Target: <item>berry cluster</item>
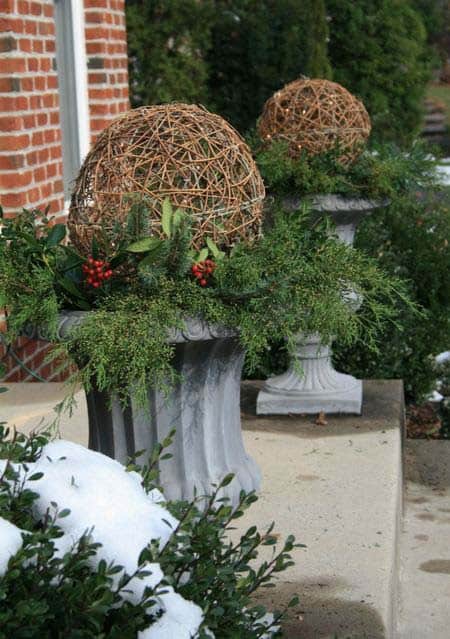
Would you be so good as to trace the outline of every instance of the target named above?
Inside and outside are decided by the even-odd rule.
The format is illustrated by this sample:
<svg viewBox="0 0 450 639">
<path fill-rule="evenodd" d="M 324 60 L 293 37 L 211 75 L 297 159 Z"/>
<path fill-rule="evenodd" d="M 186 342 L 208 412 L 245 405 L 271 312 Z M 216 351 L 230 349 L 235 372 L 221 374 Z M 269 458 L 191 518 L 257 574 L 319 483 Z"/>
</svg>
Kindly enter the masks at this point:
<svg viewBox="0 0 450 639">
<path fill-rule="evenodd" d="M 194 277 L 198 280 L 199 284 L 203 287 L 207 285 L 217 265 L 212 261 L 212 260 L 208 259 L 192 265 L 191 270 Z"/>
<path fill-rule="evenodd" d="M 113 271 L 110 268 L 110 264 L 102 260 L 95 260 L 91 257 L 89 257 L 86 263 L 81 266 L 84 274 L 86 284 L 95 288 L 100 287 L 104 281 L 108 280 L 113 275 Z"/>
</svg>

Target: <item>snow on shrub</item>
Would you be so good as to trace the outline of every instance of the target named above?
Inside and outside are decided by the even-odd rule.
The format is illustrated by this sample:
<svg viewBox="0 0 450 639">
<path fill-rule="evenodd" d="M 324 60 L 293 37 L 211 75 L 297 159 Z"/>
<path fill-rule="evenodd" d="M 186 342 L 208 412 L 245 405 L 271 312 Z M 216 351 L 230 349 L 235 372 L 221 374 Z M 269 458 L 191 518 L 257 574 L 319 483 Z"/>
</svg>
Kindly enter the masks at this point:
<svg viewBox="0 0 450 639">
<path fill-rule="evenodd" d="M 234 513 L 226 503 L 209 498 L 203 503 L 166 503 L 155 486 L 156 476 L 155 467 L 162 450 L 161 445 L 148 466 L 126 468 L 114 460 L 78 445 L 60 440 L 50 442 L 43 436 L 28 439 L 20 435 L 8 440 L 8 431 L 0 425 L 0 630 L 0 637 L 35 637 L 41 639 L 65 636 L 152 639 L 267 638 L 279 635 L 280 614 L 268 615 L 262 606 L 252 606 L 250 596 L 259 586 L 267 585 L 275 574 L 292 564 L 289 552 L 296 546 L 290 536 L 279 553 L 255 569 L 251 564 L 260 545 L 274 545 L 276 539 L 269 534 L 260 535 L 253 526 L 234 546 L 226 537 L 226 528 L 257 498 L 242 494 L 241 504 Z M 226 477 L 221 486 L 232 478 Z"/>
</svg>

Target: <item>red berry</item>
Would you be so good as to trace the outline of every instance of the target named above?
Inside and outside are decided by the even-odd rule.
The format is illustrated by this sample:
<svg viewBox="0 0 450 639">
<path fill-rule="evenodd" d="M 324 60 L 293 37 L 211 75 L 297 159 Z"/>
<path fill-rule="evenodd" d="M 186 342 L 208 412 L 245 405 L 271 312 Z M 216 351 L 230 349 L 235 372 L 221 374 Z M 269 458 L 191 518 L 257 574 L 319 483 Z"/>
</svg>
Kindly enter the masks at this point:
<svg viewBox="0 0 450 639">
<path fill-rule="evenodd" d="M 91 277 L 88 277 L 86 281 L 88 285 L 89 284 L 92 284 L 93 282 L 93 281 Z"/>
<path fill-rule="evenodd" d="M 207 285 L 207 280 L 203 278 L 203 279 L 200 280 L 200 285 L 203 287 Z"/>
<path fill-rule="evenodd" d="M 88 259 L 88 263 L 90 264 L 94 264 L 94 261 L 92 257 L 89 257 Z"/>
<path fill-rule="evenodd" d="M 96 288 L 98 288 L 100 286 L 100 282 L 96 281 L 93 283 L 93 287 Z"/>
</svg>

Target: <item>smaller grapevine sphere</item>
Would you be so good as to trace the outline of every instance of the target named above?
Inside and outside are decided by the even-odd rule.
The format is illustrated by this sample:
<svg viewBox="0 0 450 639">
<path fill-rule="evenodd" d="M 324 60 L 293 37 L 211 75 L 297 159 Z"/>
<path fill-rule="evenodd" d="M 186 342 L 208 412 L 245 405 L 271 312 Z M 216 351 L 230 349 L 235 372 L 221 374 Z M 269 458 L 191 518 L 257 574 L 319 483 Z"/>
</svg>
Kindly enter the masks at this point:
<svg viewBox="0 0 450 639">
<path fill-rule="evenodd" d="M 369 136 L 371 129 L 370 118 L 362 102 L 338 83 L 320 79 L 299 79 L 286 85 L 266 101 L 258 125 L 258 131 L 263 142 L 280 139 L 288 141 L 290 157 L 297 157 L 303 152 L 312 155 L 320 154 L 329 151 L 338 146 L 341 152 L 339 159 L 343 164 L 349 164 L 357 158 Z"/>
</svg>

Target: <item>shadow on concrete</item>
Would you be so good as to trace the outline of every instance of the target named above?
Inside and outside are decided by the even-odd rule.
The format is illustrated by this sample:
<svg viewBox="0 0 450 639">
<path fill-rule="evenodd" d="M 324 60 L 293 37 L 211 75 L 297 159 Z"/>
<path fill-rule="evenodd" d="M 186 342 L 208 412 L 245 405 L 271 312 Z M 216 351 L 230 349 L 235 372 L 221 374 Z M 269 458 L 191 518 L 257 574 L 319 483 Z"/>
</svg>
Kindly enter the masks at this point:
<svg viewBox="0 0 450 639">
<path fill-rule="evenodd" d="M 288 615 L 282 625 L 284 639 L 385 639 L 387 635 L 382 619 L 378 612 L 370 605 L 370 601 L 350 601 L 338 596 L 339 591 L 345 588 L 345 583 L 337 581 L 324 577 L 319 577 L 313 581 L 307 580 L 299 582 L 279 582 L 276 587 L 258 596 L 257 601 L 264 604 L 268 609 L 281 609 L 296 593 L 300 600 L 299 606 L 290 610 Z"/>
<path fill-rule="evenodd" d="M 241 385 L 241 401 L 242 427 L 247 430 L 262 430 L 270 432 L 282 432 L 308 438 L 334 436 L 338 433 L 356 435 L 360 432 L 389 430 L 396 429 L 404 422 L 403 386 L 401 381 L 395 380 L 370 380 L 364 382 L 363 393 L 363 406 L 362 415 L 326 415 L 327 425 L 316 425 L 316 415 L 256 415 L 256 402 L 258 393 L 265 382 L 259 381 L 243 381 Z"/>
<path fill-rule="evenodd" d="M 444 440 L 406 440 L 406 478 L 410 481 L 431 487 L 435 491 L 443 490 L 450 487 L 450 441 Z"/>
</svg>

